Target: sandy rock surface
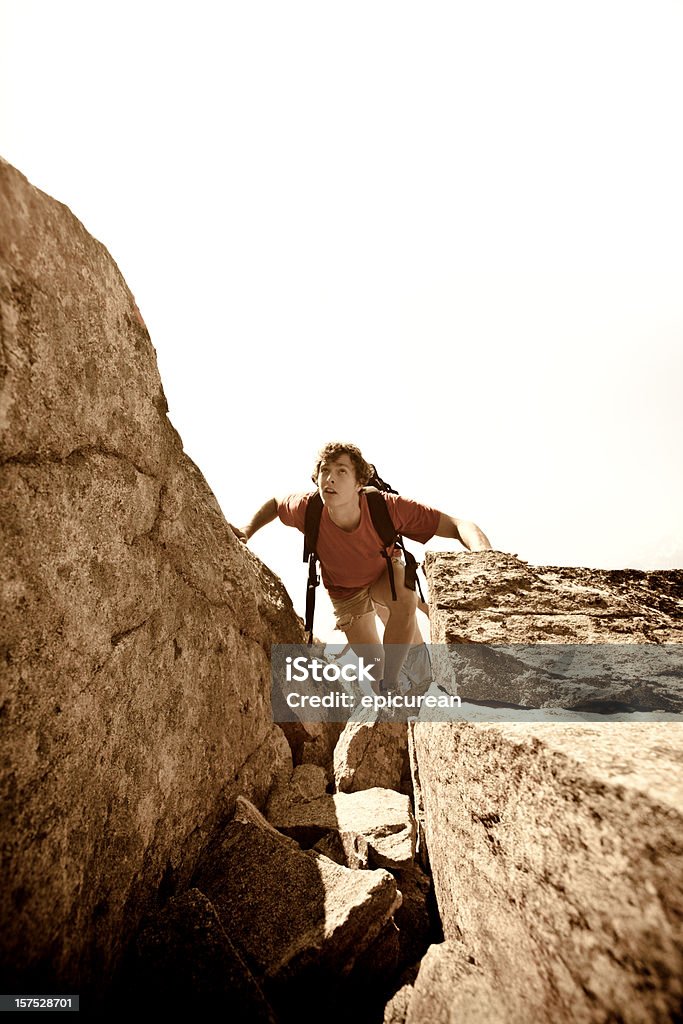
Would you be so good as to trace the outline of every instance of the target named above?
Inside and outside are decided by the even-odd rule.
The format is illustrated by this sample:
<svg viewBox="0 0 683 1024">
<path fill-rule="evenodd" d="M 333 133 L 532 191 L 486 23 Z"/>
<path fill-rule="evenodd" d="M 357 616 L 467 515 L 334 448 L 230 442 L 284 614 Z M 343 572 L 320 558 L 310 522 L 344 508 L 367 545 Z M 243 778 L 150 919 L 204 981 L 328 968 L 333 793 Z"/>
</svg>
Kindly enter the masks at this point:
<svg viewBox="0 0 683 1024">
<path fill-rule="evenodd" d="M 460 941 L 495 988 L 505 994 L 508 1020 L 600 1021 L 617 1018 L 628 1022 L 673 1019 L 683 997 L 683 724 L 663 721 L 602 721 L 542 723 L 418 723 L 411 729 L 412 754 L 419 778 L 418 811 L 426 839 L 436 896 L 447 942 Z M 681 573 L 613 573 L 566 569 L 538 569 L 496 552 L 476 556 L 430 555 L 433 643 L 467 641 L 558 642 L 620 644 L 626 638 L 670 643 L 681 634 L 676 620 Z M 409 1013 L 422 1012 L 414 994 Z M 451 988 L 459 988 L 459 974 L 454 972 Z"/>
<path fill-rule="evenodd" d="M 47 979 L 81 988 L 102 982 L 163 879 L 182 886 L 214 821 L 229 812 L 239 792 L 262 804 L 278 769 L 291 767 L 291 749 L 270 716 L 270 643 L 300 642 L 303 630 L 282 585 L 234 536 L 201 472 L 183 452 L 181 440 L 170 423 L 152 343 L 133 296 L 108 252 L 65 207 L 33 187 L 5 162 L 0 163 L 0 294 L 2 382 L 0 393 L 0 568 L 2 579 L 2 799 L 6 815 L 0 912 L 0 967 L 12 977 L 41 963 Z"/>
</svg>

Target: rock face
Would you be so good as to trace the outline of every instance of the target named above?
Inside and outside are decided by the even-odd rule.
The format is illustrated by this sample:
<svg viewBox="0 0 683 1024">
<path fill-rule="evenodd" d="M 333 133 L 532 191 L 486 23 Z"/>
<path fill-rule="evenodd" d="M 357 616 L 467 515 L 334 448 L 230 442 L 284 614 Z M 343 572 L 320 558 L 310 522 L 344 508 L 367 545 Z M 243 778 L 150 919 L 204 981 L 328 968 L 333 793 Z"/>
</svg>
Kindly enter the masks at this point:
<svg viewBox="0 0 683 1024">
<path fill-rule="evenodd" d="M 534 567 L 512 555 L 494 551 L 473 553 L 428 552 L 424 564 L 430 587 L 430 624 L 432 643 L 528 644 L 682 643 L 683 571 L 605 570 L 569 567 Z"/>
<path fill-rule="evenodd" d="M 276 1005 L 291 1000 L 293 986 L 299 987 L 303 996 L 311 985 L 337 984 L 352 971 L 359 957 L 370 947 L 402 902 L 393 877 L 384 870 L 352 871 L 312 851 L 301 851 L 288 841 L 254 822 L 231 822 L 201 861 L 193 881 L 197 888 L 209 897 L 225 930 Z"/>
<path fill-rule="evenodd" d="M 513 1024 L 524 1019 L 511 1015 L 509 1007 L 505 1003 L 505 993 L 494 988 L 482 969 L 468 960 L 461 945 L 456 942 L 431 945 L 421 962 L 413 992 L 408 997 L 404 1024 L 423 1024 L 426 1020 L 433 1024 Z"/>
<path fill-rule="evenodd" d="M 364 710 L 346 723 L 334 749 L 334 775 L 336 788 L 341 792 L 359 792 L 375 786 L 400 791 L 408 759 L 408 745 L 406 724 L 399 721 L 392 721 L 385 715 L 378 716 L 371 710 Z"/>
<path fill-rule="evenodd" d="M 291 765 L 290 749 L 270 713 L 269 644 L 302 642 L 302 627 L 281 584 L 235 539 L 202 475 L 188 457 L 169 420 L 152 344 L 132 296 L 110 256 L 66 208 L 34 188 L 4 162 L 0 166 L 0 299 L 3 369 L 0 416 L 2 558 L 2 728 L 3 874 L 0 951 L 3 975 L 14 981 L 57 983 L 85 992 L 89 984 L 103 985 L 162 879 L 167 896 L 188 879 L 209 828 L 231 810 L 238 792 L 262 806 L 276 770 Z"/>
<path fill-rule="evenodd" d="M 432 590 L 438 597 L 431 605 L 431 636 L 448 645 L 459 645 L 451 655 L 459 695 L 476 700 L 493 700 L 537 708 L 550 704 L 572 709 L 603 712 L 626 710 L 683 712 L 683 655 L 673 646 L 683 644 L 683 572 L 532 567 L 513 556 L 495 552 L 475 554 L 428 554 L 427 569 Z M 447 690 L 446 673 L 442 665 L 439 672 Z"/>
<path fill-rule="evenodd" d="M 683 726 L 677 723 L 608 722 L 511 724 L 418 723 L 412 728 L 411 742 L 419 769 L 421 812 L 446 942 L 461 943 L 498 992 L 505 992 L 505 1020 L 601 1021 L 614 1018 L 632 1022 L 675 1019 L 683 999 Z M 674 619 L 682 573 L 595 573 L 587 570 L 531 569 L 507 555 L 430 556 L 433 643 L 478 640 L 494 643 L 543 639 L 582 642 L 597 638 L 602 642 L 630 639 L 629 628 L 641 639 L 672 640 L 677 634 Z M 556 615 L 539 611 L 538 589 L 550 577 L 557 581 Z M 458 1008 L 463 979 L 459 968 L 452 973 L 452 1006 Z M 414 994 L 407 1017 L 422 1011 Z M 595 602 L 595 578 L 601 579 L 601 604 Z M 431 1019 L 450 1020 L 442 1011 Z M 609 608 L 622 610 L 609 618 Z"/>
</svg>

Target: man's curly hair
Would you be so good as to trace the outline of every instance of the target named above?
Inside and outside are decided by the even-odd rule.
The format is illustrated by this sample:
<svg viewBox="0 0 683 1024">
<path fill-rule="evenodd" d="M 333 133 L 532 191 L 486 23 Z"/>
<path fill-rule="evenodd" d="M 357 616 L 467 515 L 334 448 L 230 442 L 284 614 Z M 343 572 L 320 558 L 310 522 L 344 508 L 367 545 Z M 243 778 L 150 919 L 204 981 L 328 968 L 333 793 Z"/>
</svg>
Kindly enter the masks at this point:
<svg viewBox="0 0 683 1024">
<path fill-rule="evenodd" d="M 375 472 L 374 466 L 366 462 L 359 448 L 351 443 L 343 442 L 329 442 L 322 447 L 317 456 L 314 473 L 312 477 L 313 482 L 317 484 L 318 475 L 322 462 L 333 461 L 346 454 L 350 459 L 354 468 L 357 482 L 364 486 Z"/>
</svg>

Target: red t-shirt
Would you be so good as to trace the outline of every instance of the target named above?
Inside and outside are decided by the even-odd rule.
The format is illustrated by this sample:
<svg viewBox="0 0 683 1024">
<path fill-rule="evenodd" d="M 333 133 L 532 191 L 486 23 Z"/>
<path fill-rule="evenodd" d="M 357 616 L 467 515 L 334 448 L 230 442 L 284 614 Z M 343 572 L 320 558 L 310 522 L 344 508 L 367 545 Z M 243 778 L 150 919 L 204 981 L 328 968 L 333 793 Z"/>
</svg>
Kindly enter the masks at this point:
<svg viewBox="0 0 683 1024">
<path fill-rule="evenodd" d="M 317 547 L 323 583 L 330 595 L 336 598 L 347 597 L 378 579 L 386 566 L 386 560 L 381 556 L 382 542 L 373 525 L 366 495 L 361 492 L 360 497 L 361 518 L 358 526 L 351 532 L 339 528 L 330 518 L 328 509 L 323 504 Z M 435 535 L 441 514 L 433 508 L 397 495 L 383 494 L 391 517 L 398 533 L 424 544 Z M 312 494 L 292 494 L 277 503 L 278 518 L 285 524 L 304 532 L 306 506 Z"/>
</svg>

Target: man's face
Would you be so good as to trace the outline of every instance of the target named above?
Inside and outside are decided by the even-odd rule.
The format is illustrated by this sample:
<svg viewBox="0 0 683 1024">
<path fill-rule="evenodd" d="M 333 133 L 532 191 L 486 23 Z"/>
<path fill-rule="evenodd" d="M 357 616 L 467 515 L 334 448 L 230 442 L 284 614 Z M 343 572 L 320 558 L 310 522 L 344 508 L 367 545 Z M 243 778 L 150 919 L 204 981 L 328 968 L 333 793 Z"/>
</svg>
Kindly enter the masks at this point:
<svg viewBox="0 0 683 1024">
<path fill-rule="evenodd" d="M 335 459 L 321 463 L 317 477 L 318 488 L 324 503 L 331 507 L 337 507 L 354 500 L 357 496 L 361 488 L 356 479 L 355 470 L 349 455 L 343 454 Z"/>
</svg>

